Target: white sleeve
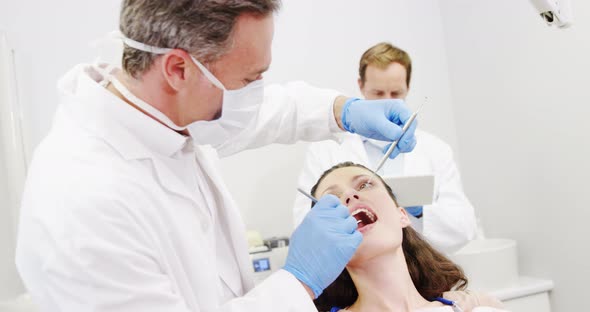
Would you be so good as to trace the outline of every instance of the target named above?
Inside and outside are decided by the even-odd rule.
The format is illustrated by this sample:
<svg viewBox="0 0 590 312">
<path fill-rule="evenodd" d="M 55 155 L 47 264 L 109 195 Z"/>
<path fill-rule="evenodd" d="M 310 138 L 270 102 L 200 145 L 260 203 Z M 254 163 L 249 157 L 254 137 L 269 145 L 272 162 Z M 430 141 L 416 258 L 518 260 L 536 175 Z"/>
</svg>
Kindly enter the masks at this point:
<svg viewBox="0 0 590 312">
<path fill-rule="evenodd" d="M 227 312 L 288 311 L 298 312 L 299 311 L 317 311 L 316 307 L 303 286 L 291 273 L 281 269 L 271 275 L 249 292 L 243 297 L 233 299 L 222 306 L 219 311 Z"/>
<path fill-rule="evenodd" d="M 78 193 L 75 200 L 65 198 L 61 204 L 66 208 L 61 216 L 59 227 L 45 225 L 46 219 L 33 226 L 30 221 L 26 223 L 25 236 L 20 240 L 21 247 L 17 256 L 17 263 L 32 296 L 39 305 L 42 311 L 83 312 L 163 311 L 172 312 L 191 312 L 184 300 L 158 262 L 158 257 L 148 241 L 149 234 L 143 233 L 137 225 L 137 220 L 129 217 L 125 206 L 113 199 L 106 200 L 102 195 L 92 195 L 86 196 Z M 48 202 L 56 202 L 51 198 Z"/>
<path fill-rule="evenodd" d="M 124 312 L 131 311 L 154 312 L 236 312 L 275 311 L 279 309 L 283 311 L 317 311 L 306 290 L 294 276 L 286 271 L 280 270 L 272 274 L 269 278 L 246 294 L 214 307 L 201 307 L 198 302 L 193 302 L 198 308 L 191 308 L 159 261 L 158 250 L 153 248 L 150 233 L 145 233 L 138 224 L 139 220 L 126 213 L 126 207 L 120 203 L 102 198 L 92 197 L 82 202 L 77 202 L 75 211 L 68 215 L 64 215 L 64 230 L 60 236 L 52 240 L 52 248 L 40 248 L 32 246 L 30 252 L 42 253 L 43 261 L 35 264 L 36 276 L 43 276 L 44 283 L 31 283 L 34 297 L 44 311 L 81 312 Z M 44 235 L 49 239 L 54 233 Z M 43 230 L 39 229 L 39 235 L 43 235 Z M 22 264 L 29 260 L 23 259 Z"/>
<path fill-rule="evenodd" d="M 255 148 L 274 143 L 281 143 L 285 144 L 294 143 L 301 140 L 306 141 L 316 141 L 334 138 L 333 134 L 343 132 L 337 125 L 333 112 L 333 103 L 340 93 L 333 90 L 315 88 L 303 82 L 292 82 L 284 85 L 275 84 L 266 86 L 264 100 L 255 119 L 246 129 L 219 146 L 215 146 L 220 157 L 228 156 L 247 149 Z"/>
<path fill-rule="evenodd" d="M 432 245 L 442 252 L 449 253 L 455 252 L 463 246 L 470 240 L 474 238 L 476 231 L 476 221 L 474 209 L 464 193 L 459 172 L 453 157 L 452 149 L 446 143 L 438 140 L 434 145 L 438 147 L 431 151 L 436 181 L 438 187 L 438 191 L 435 197 L 432 205 L 424 206 L 423 215 L 423 234 Z"/>
</svg>

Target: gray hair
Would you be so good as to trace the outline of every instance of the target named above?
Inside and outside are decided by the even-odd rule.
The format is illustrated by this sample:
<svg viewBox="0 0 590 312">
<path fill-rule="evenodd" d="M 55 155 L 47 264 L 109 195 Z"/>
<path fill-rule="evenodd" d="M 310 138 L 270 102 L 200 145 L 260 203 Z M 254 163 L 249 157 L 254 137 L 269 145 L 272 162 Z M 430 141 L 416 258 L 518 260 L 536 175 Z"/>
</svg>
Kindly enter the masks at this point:
<svg viewBox="0 0 590 312">
<path fill-rule="evenodd" d="M 154 47 L 182 49 L 194 56 L 202 62 L 208 62 L 215 61 L 231 48 L 231 36 L 237 17 L 244 13 L 264 16 L 276 12 L 280 7 L 280 0 L 123 0 L 120 18 L 120 30 L 126 37 Z M 123 69 L 132 76 L 138 78 L 149 69 L 158 55 L 138 50 L 125 45 L 122 59 Z"/>
</svg>

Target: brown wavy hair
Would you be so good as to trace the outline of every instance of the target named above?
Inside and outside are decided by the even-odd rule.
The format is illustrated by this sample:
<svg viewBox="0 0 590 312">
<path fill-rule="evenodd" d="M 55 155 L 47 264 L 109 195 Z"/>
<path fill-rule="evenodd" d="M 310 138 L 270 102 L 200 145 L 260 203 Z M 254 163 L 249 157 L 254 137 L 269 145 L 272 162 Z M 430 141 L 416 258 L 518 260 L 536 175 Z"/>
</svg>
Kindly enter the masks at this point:
<svg viewBox="0 0 590 312">
<path fill-rule="evenodd" d="M 444 292 L 452 290 L 463 290 L 467 287 L 468 281 L 461 268 L 435 249 L 422 238 L 420 234 L 410 227 L 402 228 L 403 236 L 402 247 L 411 278 L 420 295 L 428 300 L 441 296 Z M 358 292 L 349 273 L 346 268 L 335 281 L 329 286 L 324 291 L 314 302 L 319 311 L 328 311 L 333 307 L 347 307 L 353 304 L 358 298 Z M 349 167 L 359 167 L 374 172 L 364 166 L 350 162 L 343 162 L 332 167 L 323 173 L 311 190 L 311 194 L 315 195 L 318 185 L 326 176 L 337 169 Z M 397 206 L 396 199 L 392 190 L 379 175 L 375 174 L 380 180 Z"/>
</svg>

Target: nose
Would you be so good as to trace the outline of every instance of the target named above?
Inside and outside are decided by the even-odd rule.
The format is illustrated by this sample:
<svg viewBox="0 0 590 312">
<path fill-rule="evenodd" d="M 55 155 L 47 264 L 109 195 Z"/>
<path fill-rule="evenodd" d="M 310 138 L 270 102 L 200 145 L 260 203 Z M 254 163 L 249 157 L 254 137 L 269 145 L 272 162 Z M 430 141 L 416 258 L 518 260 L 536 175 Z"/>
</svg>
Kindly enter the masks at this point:
<svg viewBox="0 0 590 312">
<path fill-rule="evenodd" d="M 350 202 L 352 197 L 353 198 L 357 200 L 359 200 L 360 199 L 358 195 L 357 194 L 354 194 L 347 196 L 345 202 L 347 206 Z"/>
</svg>

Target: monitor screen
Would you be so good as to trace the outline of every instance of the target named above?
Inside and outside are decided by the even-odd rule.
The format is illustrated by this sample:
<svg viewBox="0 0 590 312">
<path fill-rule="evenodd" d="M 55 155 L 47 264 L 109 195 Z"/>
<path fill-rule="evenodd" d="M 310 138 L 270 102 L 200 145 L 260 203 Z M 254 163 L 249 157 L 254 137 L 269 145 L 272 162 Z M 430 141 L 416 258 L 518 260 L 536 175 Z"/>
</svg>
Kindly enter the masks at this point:
<svg viewBox="0 0 590 312">
<path fill-rule="evenodd" d="M 253 261 L 254 271 L 257 272 L 261 272 L 270 270 L 270 263 L 269 258 L 261 258 L 259 259 L 254 259 Z"/>
</svg>

